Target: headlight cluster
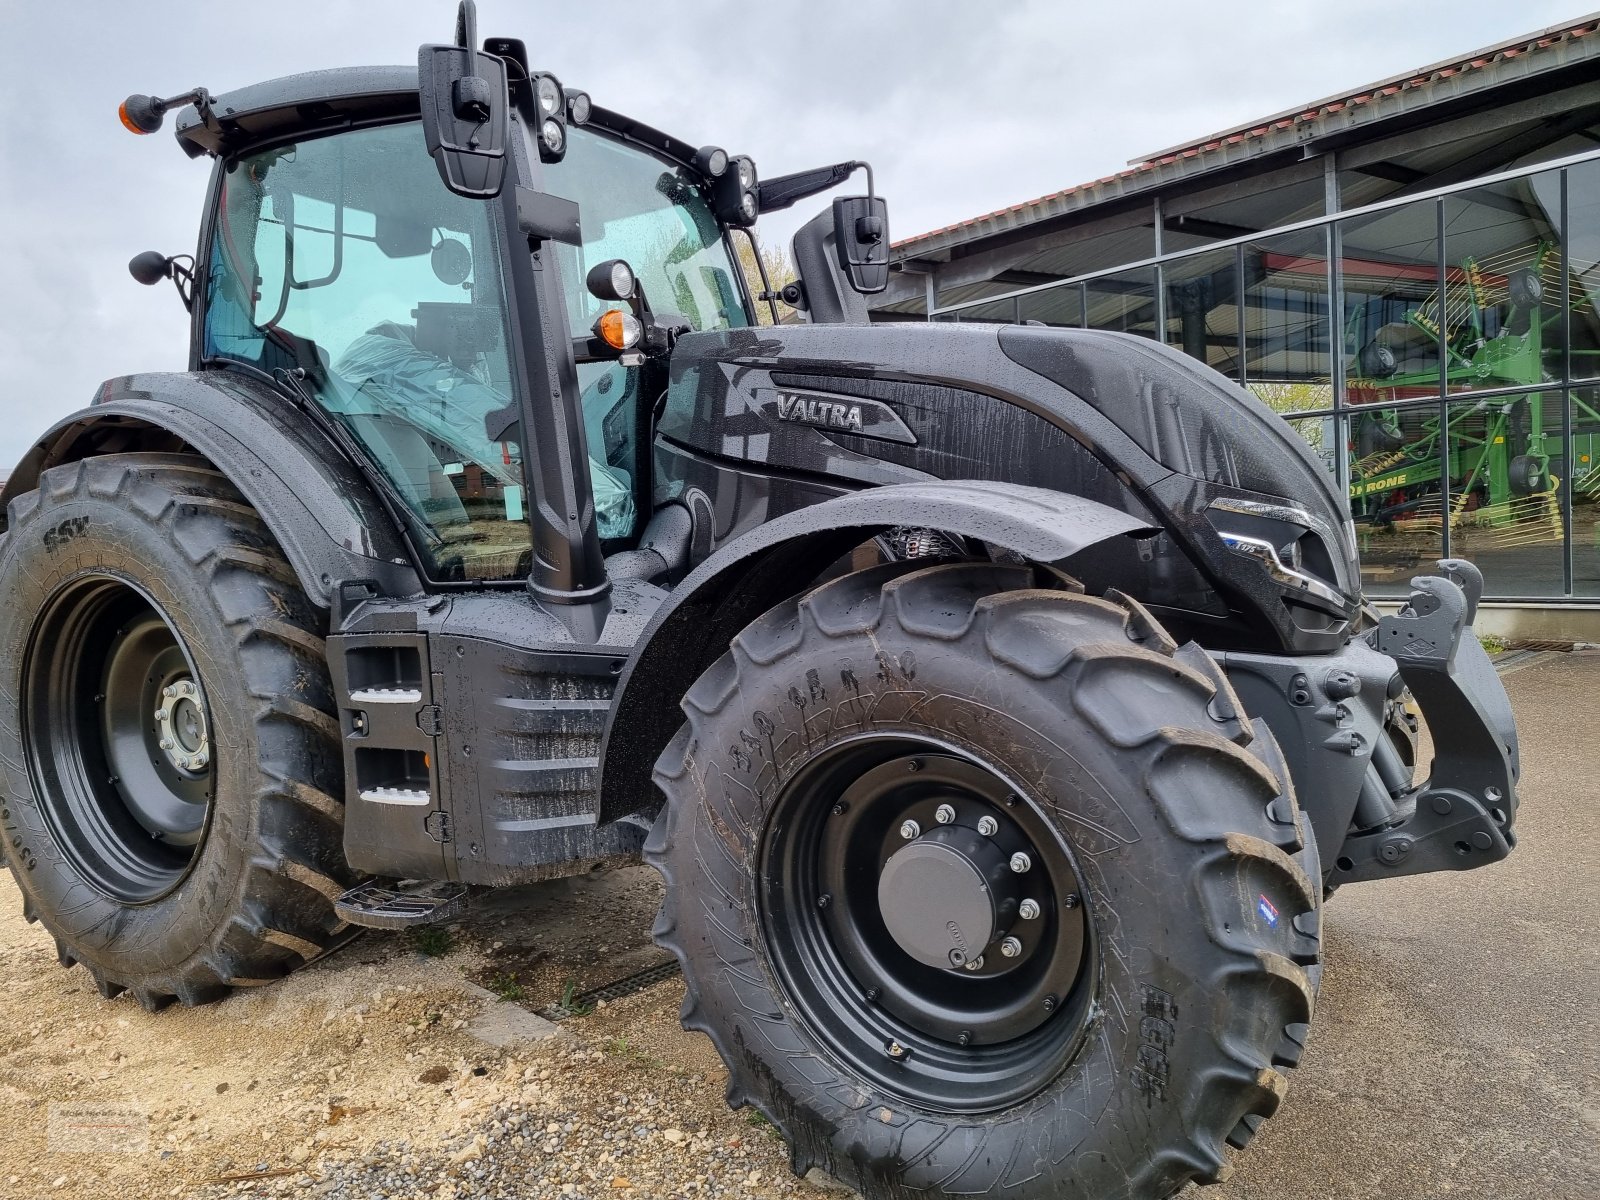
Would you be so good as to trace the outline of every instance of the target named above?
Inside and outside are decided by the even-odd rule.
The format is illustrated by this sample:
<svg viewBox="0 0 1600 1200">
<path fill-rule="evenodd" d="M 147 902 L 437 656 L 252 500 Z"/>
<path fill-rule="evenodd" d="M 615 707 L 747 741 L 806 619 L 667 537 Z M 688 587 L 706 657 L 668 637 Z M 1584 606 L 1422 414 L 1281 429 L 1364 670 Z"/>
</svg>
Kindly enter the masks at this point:
<svg viewBox="0 0 1600 1200">
<path fill-rule="evenodd" d="M 1212 501 L 1207 515 L 1225 545 L 1234 552 L 1258 560 L 1277 584 L 1300 599 L 1313 599 L 1346 611 L 1356 603 L 1347 592 L 1354 582 L 1345 578 L 1339 560 L 1346 553 L 1354 559 L 1353 530 L 1335 530 L 1327 522 L 1298 506 L 1229 498 Z"/>
<path fill-rule="evenodd" d="M 560 162 L 568 148 L 567 124 L 583 125 L 590 119 L 591 101 L 586 92 L 570 89 L 564 89 L 557 78 L 547 73 L 538 73 L 530 78 L 537 119 L 537 141 L 541 161 L 548 163 Z"/>
<path fill-rule="evenodd" d="M 747 156 L 730 156 L 718 147 L 704 147 L 695 156 L 695 166 L 710 183 L 713 206 L 719 218 L 725 223 L 745 227 L 754 226 L 759 215 L 758 178 L 754 162 Z"/>
</svg>

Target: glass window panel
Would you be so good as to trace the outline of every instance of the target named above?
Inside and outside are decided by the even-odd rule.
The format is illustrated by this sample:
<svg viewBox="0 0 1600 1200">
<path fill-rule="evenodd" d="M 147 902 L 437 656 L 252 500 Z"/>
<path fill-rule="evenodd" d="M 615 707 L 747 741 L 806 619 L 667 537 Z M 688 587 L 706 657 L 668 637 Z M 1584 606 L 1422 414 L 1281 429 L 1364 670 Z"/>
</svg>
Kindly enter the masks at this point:
<svg viewBox="0 0 1600 1200">
<path fill-rule="evenodd" d="M 1484 573 L 1488 595 L 1543 596 L 1565 594 L 1563 563 L 1565 529 L 1560 492 L 1568 473 L 1562 446 L 1562 393 L 1552 392 L 1451 402 L 1448 434 L 1451 555 L 1475 562 Z"/>
<path fill-rule="evenodd" d="M 504 292 L 499 267 L 504 257 L 487 204 L 448 193 L 428 159 L 414 153 L 418 131 L 412 122 L 338 133 L 246 156 L 222 178 L 221 220 L 211 245 L 204 320 L 205 356 L 247 363 L 264 372 L 304 366 L 317 402 L 345 427 L 387 482 L 434 579 L 450 581 L 513 579 L 526 576 L 531 553 L 519 427 L 504 415 L 514 414 Z"/>
<path fill-rule="evenodd" d="M 1337 476 L 1337 460 L 1339 449 L 1337 419 L 1332 413 L 1318 416 L 1293 418 L 1288 420 L 1288 424 L 1307 444 L 1331 476 Z"/>
<path fill-rule="evenodd" d="M 1442 312 L 1436 304 L 1428 315 L 1440 318 L 1445 337 L 1448 387 L 1452 391 L 1534 384 L 1560 378 L 1562 368 L 1561 239 L 1561 192 L 1559 172 L 1550 172 L 1465 191 L 1445 198 L 1446 289 Z"/>
<path fill-rule="evenodd" d="M 1344 305 L 1342 339 L 1347 395 L 1352 403 L 1416 399 L 1437 394 L 1439 374 L 1437 315 L 1440 297 L 1436 202 L 1429 200 L 1340 223 Z"/>
<path fill-rule="evenodd" d="M 1080 285 L 1070 285 L 1063 287 L 1054 287 L 1018 296 L 1019 321 L 1038 321 L 1050 326 L 1081 327 L 1083 323 L 1083 304 L 1082 289 Z"/>
<path fill-rule="evenodd" d="M 1014 297 L 958 310 L 956 316 L 961 323 L 997 323 L 1010 324 L 1016 322 L 1016 302 Z"/>
<path fill-rule="evenodd" d="M 1552 464 L 1551 472 L 1570 495 L 1573 554 L 1573 593 L 1576 598 L 1590 600 L 1600 599 L 1600 387 L 1574 389 L 1571 396 L 1572 422 L 1572 447 L 1566 463 Z"/>
<path fill-rule="evenodd" d="M 1205 363 L 1233 379 L 1239 380 L 1239 294 L 1236 250 L 1230 248 L 1185 258 L 1163 265 L 1162 278 L 1166 296 L 1166 342 Z"/>
<path fill-rule="evenodd" d="M 1333 406 L 1326 229 L 1313 229 L 1252 242 L 1243 247 L 1244 270 L 1245 376 L 1249 387 L 1278 411 L 1299 411 Z"/>
<path fill-rule="evenodd" d="M 1370 595 L 1381 596 L 1406 595 L 1410 578 L 1442 555 L 1443 499 L 1441 478 L 1440 413 L 1438 403 L 1399 407 L 1359 406 L 1347 414 L 1344 443 L 1349 460 L 1350 501 L 1361 553 L 1363 582 Z"/>
<path fill-rule="evenodd" d="M 1570 277 L 1570 332 L 1572 373 L 1575 378 L 1600 378 L 1600 161 L 1591 161 L 1567 169 L 1567 201 L 1568 213 L 1566 255 Z"/>
<path fill-rule="evenodd" d="M 1086 324 L 1089 328 L 1127 332 L 1149 337 L 1157 337 L 1154 268 L 1139 268 L 1085 281 Z"/>
</svg>

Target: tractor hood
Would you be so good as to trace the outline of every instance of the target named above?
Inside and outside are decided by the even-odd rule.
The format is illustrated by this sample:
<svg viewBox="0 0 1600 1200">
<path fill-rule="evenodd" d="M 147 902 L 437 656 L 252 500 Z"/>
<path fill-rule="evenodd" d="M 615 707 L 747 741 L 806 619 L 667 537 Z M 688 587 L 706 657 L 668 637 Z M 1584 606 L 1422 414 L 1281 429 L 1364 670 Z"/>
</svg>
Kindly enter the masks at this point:
<svg viewBox="0 0 1600 1200">
<path fill-rule="evenodd" d="M 1219 633 L 1251 609 L 1269 622 L 1276 648 L 1305 651 L 1332 644 L 1347 631 L 1360 605 L 1359 573 L 1346 502 L 1325 467 L 1285 422 L 1249 393 L 1192 358 L 1146 339 L 1104 331 L 918 323 L 866 326 L 814 325 L 732 330 L 684 336 L 673 351 L 668 398 L 658 430 L 667 444 L 790 474 L 861 486 L 937 478 L 1002 479 L 1084 495 L 1140 517 L 1166 531 L 1133 562 L 1073 563 L 1076 572 L 1154 601 L 1166 619 L 1215 625 Z"/>
</svg>

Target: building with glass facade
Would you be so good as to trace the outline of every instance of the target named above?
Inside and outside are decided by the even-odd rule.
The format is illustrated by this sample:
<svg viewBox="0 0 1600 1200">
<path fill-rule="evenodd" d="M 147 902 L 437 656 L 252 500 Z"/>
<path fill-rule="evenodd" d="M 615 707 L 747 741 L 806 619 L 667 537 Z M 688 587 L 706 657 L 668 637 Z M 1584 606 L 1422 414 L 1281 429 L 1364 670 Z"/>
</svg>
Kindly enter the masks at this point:
<svg viewBox="0 0 1600 1200">
<path fill-rule="evenodd" d="M 1409 577 L 1442 555 L 1469 558 L 1484 568 L 1490 599 L 1547 610 L 1544 629 L 1583 622 L 1578 611 L 1600 600 L 1600 21 L 1591 17 L 1397 77 L 1145 158 L 1115 176 L 898 243 L 892 287 L 874 303 L 874 320 L 1025 321 L 1116 330 L 1165 340 L 1247 387 L 1289 421 L 1350 493 L 1370 596 L 1403 595 Z"/>
</svg>

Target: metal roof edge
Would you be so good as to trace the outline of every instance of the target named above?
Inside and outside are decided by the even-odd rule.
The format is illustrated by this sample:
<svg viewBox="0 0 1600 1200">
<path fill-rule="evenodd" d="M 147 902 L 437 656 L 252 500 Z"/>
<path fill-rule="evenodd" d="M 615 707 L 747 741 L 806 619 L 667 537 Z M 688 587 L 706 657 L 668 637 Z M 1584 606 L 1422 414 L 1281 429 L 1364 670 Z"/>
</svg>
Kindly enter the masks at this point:
<svg viewBox="0 0 1600 1200">
<path fill-rule="evenodd" d="M 1417 107 L 1415 103 L 1404 110 L 1372 101 L 1417 93 L 1419 87 L 1401 88 L 1404 82 L 1414 80 L 1447 88 L 1447 93 L 1431 94 L 1421 104 L 1441 102 L 1495 86 L 1505 80 L 1486 76 L 1478 87 L 1474 65 L 1488 66 L 1483 58 L 1554 39 L 1567 46 L 1577 37 L 1591 37 L 1581 52 L 1584 59 L 1600 56 L 1600 15 L 1599 11 L 1576 21 L 1527 34 L 1473 55 L 1451 57 L 1434 66 L 1391 78 L 1402 82 L 1384 82 L 1310 105 L 1299 106 L 1213 137 L 1140 160 L 1115 173 L 895 242 L 891 249 L 895 260 L 933 255 L 994 234 L 1144 192 L 1184 178 L 1235 165 L 1240 161 L 1303 144 L 1314 121 L 1327 123 L 1316 132 L 1333 132 L 1386 119 Z"/>
</svg>

